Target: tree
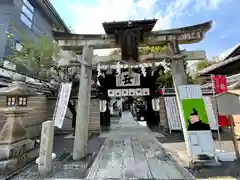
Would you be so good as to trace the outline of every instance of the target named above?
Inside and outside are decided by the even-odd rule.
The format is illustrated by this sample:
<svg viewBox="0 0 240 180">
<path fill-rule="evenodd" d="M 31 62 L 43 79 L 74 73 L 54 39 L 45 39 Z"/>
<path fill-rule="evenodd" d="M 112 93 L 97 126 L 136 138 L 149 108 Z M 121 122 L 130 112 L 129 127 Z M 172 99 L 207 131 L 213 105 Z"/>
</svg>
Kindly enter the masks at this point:
<svg viewBox="0 0 240 180">
<path fill-rule="evenodd" d="M 30 39 L 26 36 L 24 32 L 20 30 L 15 28 L 15 30 L 22 35 L 21 43 L 22 47 L 20 51 L 15 48 L 15 35 L 8 33 L 8 38 L 12 48 L 12 54 L 4 59 L 16 65 L 17 69 L 16 71 L 23 73 L 29 76 L 39 80 L 43 84 L 48 87 L 52 94 L 52 95 L 57 96 L 58 92 L 58 87 L 60 86 L 55 86 L 55 88 L 50 87 L 49 84 L 53 79 L 58 85 L 62 82 L 72 82 L 72 90 L 70 98 L 72 97 L 74 89 L 76 89 L 79 85 L 79 81 L 77 77 L 77 73 L 71 71 L 71 69 L 66 67 L 64 68 L 58 66 L 58 63 L 60 48 L 57 43 L 51 40 L 51 38 L 46 35 L 42 35 L 37 39 Z M 69 100 L 68 107 L 72 114 L 73 127 L 76 119 L 76 110 L 74 105 Z"/>
<path fill-rule="evenodd" d="M 198 71 L 200 71 L 216 63 L 216 61 L 209 61 L 206 59 L 201 61 L 200 60 L 197 64 L 196 69 Z"/>
</svg>

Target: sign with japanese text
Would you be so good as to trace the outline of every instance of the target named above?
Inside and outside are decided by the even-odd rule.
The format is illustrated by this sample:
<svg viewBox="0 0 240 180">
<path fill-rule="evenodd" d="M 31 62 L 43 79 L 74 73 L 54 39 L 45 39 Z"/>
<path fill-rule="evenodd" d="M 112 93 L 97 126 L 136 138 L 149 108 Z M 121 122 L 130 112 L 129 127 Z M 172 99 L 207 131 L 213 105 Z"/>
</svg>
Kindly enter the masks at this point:
<svg viewBox="0 0 240 180">
<path fill-rule="evenodd" d="M 177 106 L 176 97 L 164 97 L 165 106 L 167 114 L 168 122 L 170 130 L 182 130 L 180 117 Z"/>
<path fill-rule="evenodd" d="M 116 76 L 116 86 L 119 87 L 134 86 L 140 86 L 140 74 L 134 73 L 129 74 L 129 72 L 125 72 L 121 73 L 122 74 Z"/>
<path fill-rule="evenodd" d="M 59 91 L 59 94 L 56 105 L 53 119 L 54 125 L 55 126 L 59 128 L 62 128 L 63 123 L 67 109 L 68 103 L 70 96 L 72 85 L 72 83 L 63 83 L 62 82 L 61 87 Z"/>
<path fill-rule="evenodd" d="M 212 78 L 212 80 L 214 84 L 215 92 L 216 94 L 223 93 L 228 91 L 227 85 L 227 81 L 226 76 L 220 75 L 213 75 Z"/>
</svg>

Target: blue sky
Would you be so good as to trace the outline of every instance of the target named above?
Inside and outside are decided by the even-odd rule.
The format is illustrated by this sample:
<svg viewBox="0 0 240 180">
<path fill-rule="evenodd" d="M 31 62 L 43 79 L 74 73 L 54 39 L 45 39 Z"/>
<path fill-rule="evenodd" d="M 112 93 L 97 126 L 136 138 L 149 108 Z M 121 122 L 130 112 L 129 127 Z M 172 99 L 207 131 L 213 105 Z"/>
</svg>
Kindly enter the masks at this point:
<svg viewBox="0 0 240 180">
<path fill-rule="evenodd" d="M 119 21 L 133 19 L 155 18 L 159 19 L 154 29 L 155 30 L 174 28 L 184 26 L 197 24 L 211 20 L 213 21 L 213 27 L 206 35 L 205 39 L 201 42 L 197 44 L 188 45 L 182 47 L 191 50 L 205 50 L 210 60 L 214 56 L 218 56 L 224 53 L 238 43 L 240 43 L 240 22 L 239 18 L 240 4 L 240 0 L 51 0 L 52 3 L 61 16 L 65 21 L 67 25 L 71 27 L 76 33 L 83 33 L 87 34 L 94 33 L 102 33 L 104 32 L 100 23 L 107 21 Z"/>
</svg>

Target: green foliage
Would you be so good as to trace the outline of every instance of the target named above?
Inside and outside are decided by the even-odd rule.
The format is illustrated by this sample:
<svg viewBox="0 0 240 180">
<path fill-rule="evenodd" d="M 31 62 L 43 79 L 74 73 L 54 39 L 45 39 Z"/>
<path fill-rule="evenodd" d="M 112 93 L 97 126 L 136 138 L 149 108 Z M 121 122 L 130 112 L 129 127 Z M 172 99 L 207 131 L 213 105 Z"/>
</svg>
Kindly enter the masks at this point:
<svg viewBox="0 0 240 180">
<path fill-rule="evenodd" d="M 157 52 L 165 52 L 167 50 L 167 46 L 147 46 L 143 47 L 140 47 L 139 49 L 139 53 L 141 54 L 145 54 Z M 110 54 L 111 55 L 121 54 L 121 49 L 117 49 L 113 50 Z"/>
<path fill-rule="evenodd" d="M 196 67 L 197 71 L 200 71 L 216 63 L 216 61 L 209 61 L 206 59 L 198 62 Z"/>
<path fill-rule="evenodd" d="M 166 52 L 167 50 L 167 46 L 145 46 L 147 47 L 143 47 L 139 48 L 139 53 L 141 54 L 145 54 L 159 52 Z"/>
<path fill-rule="evenodd" d="M 54 74 L 56 75 L 58 69 L 56 60 L 60 51 L 60 48 L 57 43 L 51 40 L 48 36 L 44 35 L 40 36 L 39 39 L 30 39 L 22 32 L 18 30 L 17 30 L 22 36 L 21 43 L 22 47 L 20 51 L 18 51 L 15 47 L 15 39 L 13 34 L 8 34 L 9 41 L 11 44 L 12 50 L 12 54 L 9 56 L 4 58 L 4 60 L 10 61 L 11 63 L 15 64 L 17 68 L 17 72 L 23 73 L 32 77 L 34 77 L 38 79 L 46 80 L 50 80 L 53 78 Z"/>
</svg>

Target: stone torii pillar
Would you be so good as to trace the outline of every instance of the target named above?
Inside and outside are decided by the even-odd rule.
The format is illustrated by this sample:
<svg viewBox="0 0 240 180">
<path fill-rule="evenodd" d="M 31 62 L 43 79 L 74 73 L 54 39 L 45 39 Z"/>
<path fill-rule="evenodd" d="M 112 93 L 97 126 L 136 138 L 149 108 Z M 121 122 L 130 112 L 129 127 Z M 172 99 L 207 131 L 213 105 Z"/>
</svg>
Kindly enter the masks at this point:
<svg viewBox="0 0 240 180">
<path fill-rule="evenodd" d="M 93 52 L 93 48 L 86 45 L 83 48 L 83 50 L 82 57 L 80 61 L 81 63 L 81 73 L 79 91 L 78 97 L 77 114 L 76 120 L 75 135 L 74 139 L 73 156 L 73 160 L 79 160 L 85 156 L 87 148 L 88 134 L 89 113 L 89 108 L 91 92 L 91 87 L 92 69 L 91 64 L 92 66 Z"/>
<path fill-rule="evenodd" d="M 185 125 L 184 116 L 182 111 L 181 104 L 178 87 L 181 85 L 186 85 L 187 83 L 187 78 L 186 73 L 184 67 L 184 57 L 177 59 L 172 59 L 170 60 L 172 76 L 173 80 L 176 97 L 179 113 L 180 115 L 181 123 L 185 140 L 187 140 L 188 137 L 186 129 L 183 127 L 187 127 Z M 181 55 L 181 52 L 179 47 L 178 42 L 175 38 L 174 40 L 170 41 L 168 45 L 170 52 L 171 50 L 171 55 Z M 185 141 L 186 143 L 189 141 Z"/>
</svg>

